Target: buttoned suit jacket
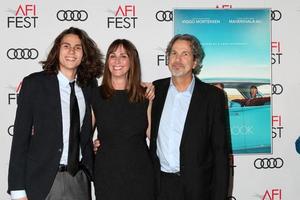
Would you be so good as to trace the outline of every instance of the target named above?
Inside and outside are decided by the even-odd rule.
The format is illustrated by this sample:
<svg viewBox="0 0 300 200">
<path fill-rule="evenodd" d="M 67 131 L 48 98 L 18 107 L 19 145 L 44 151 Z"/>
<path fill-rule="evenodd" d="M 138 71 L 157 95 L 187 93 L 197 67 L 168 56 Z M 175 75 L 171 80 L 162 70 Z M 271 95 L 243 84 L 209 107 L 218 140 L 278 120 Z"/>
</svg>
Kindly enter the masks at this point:
<svg viewBox="0 0 300 200">
<path fill-rule="evenodd" d="M 225 115 L 225 97 L 223 91 L 215 87 L 201 81 L 195 77 L 195 84 L 185 122 L 180 145 L 180 166 L 181 180 L 184 186 L 184 192 L 185 200 L 225 200 L 227 197 L 229 180 L 228 179 L 229 170 L 228 157 L 228 138 L 226 130 Z M 157 147 L 157 137 L 161 118 L 170 82 L 170 78 L 154 81 L 155 89 L 155 98 L 153 102 L 151 118 L 152 122 L 150 145 L 150 150 L 153 161 L 156 174 L 157 196 L 160 191 L 160 164 L 156 153 Z"/>
<path fill-rule="evenodd" d="M 56 176 L 63 149 L 62 116 L 60 95 L 58 78 L 56 74 L 49 74 L 44 71 L 29 75 L 23 79 L 22 86 L 18 98 L 18 103 L 14 127 L 14 132 L 11 149 L 8 178 L 8 193 L 12 190 L 25 190 L 29 200 L 40 200 L 45 199 L 50 190 Z M 88 175 L 92 174 L 93 159 L 92 134 L 92 126 L 90 104 L 90 96 L 92 87 L 97 85 L 96 80 L 92 80 L 88 86 L 82 88 L 83 94 L 85 99 L 86 109 L 80 136 L 80 146 L 82 154 L 82 163 Z"/>
</svg>

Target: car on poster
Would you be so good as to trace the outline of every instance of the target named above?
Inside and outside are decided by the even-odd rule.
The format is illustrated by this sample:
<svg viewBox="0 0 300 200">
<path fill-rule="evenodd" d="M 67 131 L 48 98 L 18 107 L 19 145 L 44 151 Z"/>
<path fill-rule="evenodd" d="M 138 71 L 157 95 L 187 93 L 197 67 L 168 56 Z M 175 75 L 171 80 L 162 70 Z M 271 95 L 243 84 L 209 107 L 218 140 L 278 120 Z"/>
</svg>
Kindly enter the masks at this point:
<svg viewBox="0 0 300 200">
<path fill-rule="evenodd" d="M 272 142 L 271 131 L 271 87 L 269 79 L 232 78 L 206 78 L 201 81 L 214 85 L 222 85 L 228 101 L 229 125 L 232 149 L 234 154 L 247 153 L 271 153 L 271 146 Z M 250 87 L 257 87 L 257 93 L 255 98 L 251 98 L 250 93 Z"/>
</svg>

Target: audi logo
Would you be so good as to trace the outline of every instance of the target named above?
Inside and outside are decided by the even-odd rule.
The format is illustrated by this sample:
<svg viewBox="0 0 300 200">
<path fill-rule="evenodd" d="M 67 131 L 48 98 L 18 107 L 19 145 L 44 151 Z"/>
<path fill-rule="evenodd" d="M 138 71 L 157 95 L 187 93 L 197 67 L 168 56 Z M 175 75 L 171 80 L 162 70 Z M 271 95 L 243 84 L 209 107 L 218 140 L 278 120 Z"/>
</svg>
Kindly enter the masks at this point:
<svg viewBox="0 0 300 200">
<path fill-rule="evenodd" d="M 257 158 L 254 162 L 254 167 L 257 169 L 268 169 L 281 168 L 283 166 L 284 162 L 282 158 L 276 157 L 278 158 Z"/>
<path fill-rule="evenodd" d="M 15 125 L 10 125 L 7 130 L 8 134 L 11 136 L 13 136 L 14 126 Z"/>
<path fill-rule="evenodd" d="M 56 15 L 58 20 L 61 21 L 86 21 L 88 17 L 88 13 L 84 10 L 59 10 Z"/>
<path fill-rule="evenodd" d="M 273 94 L 278 95 L 282 94 L 283 90 L 283 86 L 280 84 L 272 84 L 272 95 L 275 95 Z"/>
<path fill-rule="evenodd" d="M 168 10 L 164 11 L 163 10 L 159 10 L 156 14 L 156 16 L 155 14 L 157 20 L 160 22 L 166 21 L 167 22 L 173 21 L 173 12 Z"/>
<path fill-rule="evenodd" d="M 282 17 L 282 15 L 280 11 L 278 10 L 272 10 L 271 13 L 271 20 L 275 21 L 279 21 Z"/>
<path fill-rule="evenodd" d="M 14 59 L 20 60 L 23 59 L 27 60 L 30 59 L 36 59 L 38 57 L 39 53 L 37 49 L 33 48 L 16 48 L 10 48 L 7 52 L 7 56 L 8 58 L 13 60 Z"/>
</svg>

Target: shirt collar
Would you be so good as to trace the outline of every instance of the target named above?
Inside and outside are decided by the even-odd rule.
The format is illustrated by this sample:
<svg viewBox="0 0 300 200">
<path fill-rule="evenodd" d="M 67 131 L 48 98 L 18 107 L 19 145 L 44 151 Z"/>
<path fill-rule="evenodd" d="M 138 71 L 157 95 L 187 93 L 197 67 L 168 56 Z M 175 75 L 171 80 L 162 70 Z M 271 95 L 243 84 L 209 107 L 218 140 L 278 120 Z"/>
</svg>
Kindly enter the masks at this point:
<svg viewBox="0 0 300 200">
<path fill-rule="evenodd" d="M 192 94 L 194 88 L 195 82 L 195 78 L 193 73 L 192 77 L 192 81 L 191 82 L 185 91 L 182 92 L 189 92 L 187 93 Z M 172 80 L 172 78 L 171 76 L 170 83 L 170 87 L 171 87 L 177 90 Z"/>
<path fill-rule="evenodd" d="M 61 85 L 64 87 L 70 87 L 69 84 L 71 82 L 75 81 L 76 79 L 70 81 L 65 75 L 62 75 L 64 74 L 60 71 L 58 71 L 57 77 L 60 84 Z"/>
</svg>

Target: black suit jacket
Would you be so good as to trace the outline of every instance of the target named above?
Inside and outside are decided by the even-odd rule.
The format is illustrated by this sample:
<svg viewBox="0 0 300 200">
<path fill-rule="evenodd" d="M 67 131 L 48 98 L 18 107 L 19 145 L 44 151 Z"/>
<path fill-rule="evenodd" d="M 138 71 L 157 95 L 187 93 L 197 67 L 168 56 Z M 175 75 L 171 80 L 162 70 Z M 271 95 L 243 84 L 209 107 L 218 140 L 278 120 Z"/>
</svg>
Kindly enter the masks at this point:
<svg viewBox="0 0 300 200">
<path fill-rule="evenodd" d="M 228 189 L 228 175 L 229 171 L 228 156 L 228 139 L 226 131 L 225 118 L 225 99 L 224 94 L 221 90 L 210 85 L 202 82 L 197 78 L 195 78 L 195 85 L 188 111 L 185 123 L 180 146 L 180 171 L 185 190 L 185 200 L 226 200 Z M 170 82 L 170 78 L 165 79 L 154 81 L 155 89 L 155 97 L 152 108 L 152 127 L 150 145 L 150 149 L 155 168 L 157 181 L 157 191 L 159 194 L 159 187 L 160 167 L 159 160 L 156 153 L 157 147 L 156 143 L 160 120 L 162 113 Z"/>
<path fill-rule="evenodd" d="M 25 190 L 30 200 L 40 200 L 45 199 L 50 190 L 56 175 L 61 157 L 63 147 L 62 124 L 62 113 L 58 79 L 56 74 L 51 75 L 44 72 L 34 73 L 24 78 L 18 99 L 18 104 L 14 126 L 14 133 L 11 150 L 8 179 L 8 193 L 12 190 Z M 81 138 L 80 142 L 82 154 L 82 162 L 86 169 L 92 174 L 93 159 L 92 144 L 92 128 L 90 104 L 91 85 L 96 85 L 95 79 L 86 87 L 82 88 L 85 99 L 86 106 L 86 110 L 81 132 Z"/>
</svg>

